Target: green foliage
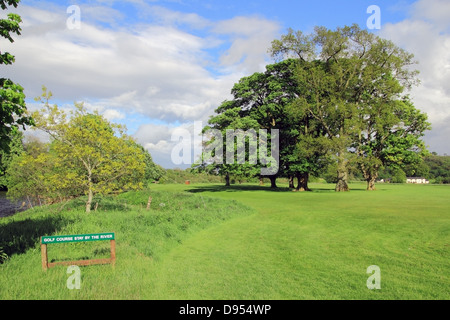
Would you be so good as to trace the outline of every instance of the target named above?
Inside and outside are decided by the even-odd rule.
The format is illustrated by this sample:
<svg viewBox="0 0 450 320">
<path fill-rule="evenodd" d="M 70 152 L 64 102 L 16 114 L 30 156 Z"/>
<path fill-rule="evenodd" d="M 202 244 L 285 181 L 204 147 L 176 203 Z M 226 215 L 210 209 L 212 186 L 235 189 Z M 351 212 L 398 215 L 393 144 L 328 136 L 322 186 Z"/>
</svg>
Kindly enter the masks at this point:
<svg viewBox="0 0 450 320">
<path fill-rule="evenodd" d="M 336 176 L 337 168 L 337 163 L 333 163 L 329 165 L 322 175 L 321 175 L 327 183 L 334 183 L 334 184 L 338 182 L 337 175 Z"/>
<path fill-rule="evenodd" d="M 36 202 L 52 203 L 58 201 L 83 194 L 83 189 L 80 183 L 80 178 L 76 170 L 67 166 L 67 162 L 61 160 L 53 151 L 48 153 L 42 153 L 34 157 L 24 152 L 13 160 L 7 171 L 7 177 L 8 197 L 14 199 L 23 199 L 27 197 L 32 199 Z"/>
<path fill-rule="evenodd" d="M 27 115 L 27 111 L 25 101 L 24 88 L 9 79 L 4 78 L 0 78 L 0 121 L 1 125 L 0 130 L 0 149 L 8 153 L 9 151 L 9 146 L 11 142 L 11 138 L 21 126 L 24 130 L 26 125 L 32 125 L 33 121 L 31 117 Z M 12 13 L 8 13 L 8 19 L 0 19 L 0 36 L 11 42 L 14 42 L 11 34 L 15 34 L 20 35 L 21 29 L 19 25 L 22 21 L 19 15 Z M 0 65 L 10 65 L 15 61 L 14 56 L 7 52 L 0 52 Z M 4 11 L 11 5 L 16 7 L 19 1 L 13 0 L 0 0 L 0 6 Z"/>
<path fill-rule="evenodd" d="M 44 86 L 42 98 L 37 99 L 44 102 L 44 110 L 34 112 L 35 126 L 49 134 L 53 138 L 49 148 L 49 152 L 40 153 L 35 157 L 25 153 L 17 160 L 9 171 L 10 179 L 8 187 L 10 196 L 17 198 L 27 195 L 32 195 L 36 198 L 44 197 L 52 201 L 58 201 L 83 194 L 88 196 L 86 203 L 86 212 L 90 211 L 94 195 L 140 189 L 144 186 L 146 165 L 150 165 L 151 158 L 146 157 L 145 152 L 129 137 L 125 133 L 125 127 L 110 123 L 97 113 L 88 114 L 81 103 L 76 105 L 70 116 L 61 110 L 56 105 L 50 106 L 48 102 L 52 95 Z"/>
<path fill-rule="evenodd" d="M 160 183 L 169 184 L 185 184 L 186 181 L 190 181 L 192 183 L 219 183 L 223 182 L 223 178 L 219 175 L 197 170 L 189 169 L 184 170 L 178 169 L 167 169 L 163 177 L 159 181 Z"/>
<path fill-rule="evenodd" d="M 298 190 L 308 190 L 307 182 L 309 175 L 319 175 L 332 161 L 336 162 L 336 178 L 327 177 L 328 181 L 336 181 L 336 191 L 347 191 L 351 171 L 357 164 L 368 185 L 367 190 L 372 190 L 381 168 L 388 165 L 406 170 L 406 166 L 418 166 L 427 152 L 422 138 L 425 131 L 430 129 L 426 114 L 417 109 L 403 92 L 417 83 L 417 72 L 410 67 L 415 63 L 412 54 L 356 25 L 331 30 L 317 26 L 312 34 L 306 35 L 299 31 L 295 32 L 291 29 L 278 40 L 273 41 L 270 51 L 279 62 L 266 66 L 266 71 L 242 78 L 232 88 L 233 99 L 225 101 L 215 110 L 216 114 L 209 121 L 203 132 L 213 128 L 221 132 L 224 151 L 227 130 L 280 129 L 279 164 L 278 176 L 298 178 Z M 223 152 L 222 159 L 218 153 L 210 164 L 203 161 L 192 166 L 197 170 L 216 172 L 224 176 L 228 186 L 231 175 L 239 179 L 257 176 L 262 164 L 248 161 L 244 164 L 228 163 Z M 212 136 L 204 147 L 210 147 L 220 143 L 219 137 Z M 274 187 L 277 175 L 270 178 Z M 251 153 L 246 150 L 245 159 L 249 159 Z"/>
<path fill-rule="evenodd" d="M 296 82 L 295 73 L 297 63 L 293 58 L 274 64 L 266 66 L 266 71 L 262 73 L 257 72 L 250 76 L 242 78 L 232 87 L 233 100 L 223 102 L 216 110 L 216 115 L 209 120 L 209 126 L 204 129 L 204 132 L 212 128 L 220 131 L 225 142 L 227 130 L 241 130 L 245 131 L 254 130 L 258 134 L 260 129 L 268 130 L 279 129 L 279 157 L 277 174 L 271 177 L 274 187 L 276 176 L 290 176 L 300 173 L 315 174 L 324 164 L 325 153 L 324 140 L 320 138 L 312 120 L 307 115 L 299 113 L 293 102 L 301 93 L 302 87 Z M 262 164 L 260 159 L 250 160 L 250 148 L 246 148 L 245 158 L 247 161 L 243 164 L 230 164 L 225 159 L 225 153 L 222 159 L 215 159 L 219 165 L 206 166 L 205 170 L 211 171 L 216 170 L 228 180 L 233 177 L 239 180 L 251 179 L 260 175 Z M 258 144 L 259 148 L 271 148 L 270 142 L 265 146 Z M 207 143 L 213 145 L 213 139 Z M 245 145 L 250 143 L 248 138 Z M 224 151 L 226 146 L 224 142 Z"/>
<path fill-rule="evenodd" d="M 392 170 L 392 182 L 395 183 L 405 183 L 406 181 L 406 173 L 401 169 L 397 168 L 397 169 Z"/>
<path fill-rule="evenodd" d="M 0 148 L 0 188 L 6 187 L 7 183 L 7 177 L 6 172 L 8 168 L 11 164 L 13 160 L 21 154 L 24 150 L 22 141 L 23 137 L 23 133 L 19 131 L 14 130 L 10 139 L 10 143 L 8 147 L 9 151 L 1 150 Z"/>
<path fill-rule="evenodd" d="M 11 35 L 11 33 L 19 35 L 21 30 L 20 25 L 19 25 L 22 21 L 20 16 L 14 13 L 10 13 L 7 15 L 8 19 L 0 19 L 0 36 L 8 40 L 12 43 L 14 40 Z M 14 56 L 6 52 L 1 54 L 0 55 L 0 64 L 4 64 L 6 65 L 14 63 Z M 12 6 L 17 7 L 20 0 L 0 0 L 0 6 L 2 10 L 7 10 L 8 6 Z"/>
<path fill-rule="evenodd" d="M 436 183 L 443 183 L 450 184 L 450 156 L 444 155 L 445 156 L 440 156 L 436 154 L 430 154 L 425 158 L 424 163 L 428 168 L 429 175 L 427 176 L 421 174 L 417 176 L 424 176 L 435 180 Z"/>
<path fill-rule="evenodd" d="M 380 169 L 383 165 L 402 166 L 419 161 L 426 153 L 425 145 L 421 139 L 425 131 L 431 128 L 426 115 L 415 108 L 403 91 L 417 83 L 417 72 L 410 67 L 415 63 L 412 55 L 390 42 L 354 25 L 330 30 L 324 27 L 316 27 L 313 33 L 308 35 L 291 30 L 279 40 L 275 40 L 272 44 L 271 52 L 274 57 L 285 58 L 297 57 L 296 81 L 302 90 L 295 102 L 297 112 L 301 115 L 308 115 L 317 122 L 321 135 L 330 139 L 329 150 L 337 158 L 337 191 L 348 191 L 347 182 L 352 161 L 358 163 L 370 190 L 374 190 L 374 183 Z M 350 156 L 350 151 L 355 153 L 356 157 Z"/>
<path fill-rule="evenodd" d="M 134 143 L 141 151 L 144 155 L 145 171 L 145 175 L 144 173 L 145 180 L 152 182 L 155 181 L 159 181 L 165 174 L 165 169 L 160 166 L 154 163 L 150 153 L 146 150 L 145 151 L 144 147 L 134 142 Z"/>
</svg>

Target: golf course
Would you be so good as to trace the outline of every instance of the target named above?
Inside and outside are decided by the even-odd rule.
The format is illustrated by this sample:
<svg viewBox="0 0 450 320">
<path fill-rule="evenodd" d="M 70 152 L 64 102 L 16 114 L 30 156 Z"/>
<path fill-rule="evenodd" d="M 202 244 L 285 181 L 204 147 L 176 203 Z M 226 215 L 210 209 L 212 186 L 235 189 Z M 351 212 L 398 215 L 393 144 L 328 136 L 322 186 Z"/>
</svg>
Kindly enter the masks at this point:
<svg viewBox="0 0 450 320">
<path fill-rule="evenodd" d="M 152 184 L 145 190 L 94 199 L 98 204 L 96 210 L 86 214 L 83 199 L 75 199 L 64 205 L 37 207 L 0 220 L 0 248 L 6 256 L 0 266 L 0 299 L 49 299 L 202 300 L 386 300 L 433 300 L 450 298 L 450 186 L 440 185 L 378 184 L 375 191 L 366 191 L 366 184 L 349 183 L 350 192 L 336 193 L 332 184 L 311 183 L 312 192 L 293 192 L 281 183 L 277 189 L 255 184 L 237 184 L 226 187 L 220 184 Z M 97 265 L 81 267 L 81 286 L 77 289 L 68 289 L 68 266 L 56 266 L 45 271 L 41 267 L 40 236 L 86 234 L 115 231 L 116 249 L 116 265 Z M 109 242 L 80 242 L 48 245 L 48 261 L 66 261 L 109 257 Z M 379 288 L 368 289 L 369 266 L 379 267 Z M 152 205 L 146 209 L 150 196 Z"/>
</svg>

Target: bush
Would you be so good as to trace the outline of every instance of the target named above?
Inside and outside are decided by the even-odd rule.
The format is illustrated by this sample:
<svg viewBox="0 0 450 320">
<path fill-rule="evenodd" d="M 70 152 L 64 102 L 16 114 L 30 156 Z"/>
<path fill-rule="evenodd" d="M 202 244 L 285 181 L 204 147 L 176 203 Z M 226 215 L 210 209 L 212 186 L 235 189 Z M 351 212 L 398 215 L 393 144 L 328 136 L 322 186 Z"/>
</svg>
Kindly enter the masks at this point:
<svg viewBox="0 0 450 320">
<path fill-rule="evenodd" d="M 392 182 L 395 183 L 405 183 L 406 181 L 406 175 L 404 171 L 400 169 L 396 169 L 398 170 L 393 171 L 392 178 Z"/>
<path fill-rule="evenodd" d="M 159 183 L 170 184 L 184 184 L 188 179 L 192 183 L 223 183 L 223 178 L 218 175 L 214 175 L 206 173 L 194 173 L 189 169 L 185 170 L 177 169 L 168 169 L 163 177 L 160 178 Z"/>
<path fill-rule="evenodd" d="M 439 184 L 450 184 L 450 176 L 448 177 L 440 177 L 442 176 L 438 177 L 434 180 L 434 183 Z"/>
</svg>

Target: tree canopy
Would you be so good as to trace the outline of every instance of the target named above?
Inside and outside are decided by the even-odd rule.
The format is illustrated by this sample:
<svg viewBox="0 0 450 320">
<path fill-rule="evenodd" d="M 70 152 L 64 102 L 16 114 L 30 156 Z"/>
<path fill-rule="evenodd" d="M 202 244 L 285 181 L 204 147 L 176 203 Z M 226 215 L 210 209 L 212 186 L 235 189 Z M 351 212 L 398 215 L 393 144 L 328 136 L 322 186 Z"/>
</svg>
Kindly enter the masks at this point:
<svg viewBox="0 0 450 320">
<path fill-rule="evenodd" d="M 7 78 L 0 77 L 0 150 L 9 151 L 10 142 L 15 133 L 21 126 L 24 130 L 27 125 L 33 125 L 32 118 L 27 113 L 24 90 L 20 85 Z M 20 35 L 21 28 L 20 24 L 22 21 L 20 15 L 13 13 L 9 13 L 6 19 L 0 19 L 0 36 L 6 39 L 10 42 L 14 42 L 13 35 Z M 8 52 L 0 52 L 0 65 L 10 65 L 15 62 L 15 57 Z M 10 6 L 17 7 L 19 0 L 0 0 L 0 6 L 2 10 L 6 10 Z"/>
<path fill-rule="evenodd" d="M 352 25 L 332 30 L 317 26 L 312 34 L 291 30 L 279 40 L 274 40 L 269 51 L 277 62 L 266 67 L 266 71 L 241 78 L 231 90 L 233 98 L 222 103 L 216 110 L 204 132 L 211 128 L 219 130 L 224 138 L 227 130 L 278 129 L 280 138 L 279 149 L 279 169 L 277 174 L 270 177 L 274 188 L 276 176 L 297 177 L 297 190 L 309 190 L 307 182 L 310 174 L 317 174 L 333 161 L 336 169 L 336 191 L 349 191 L 348 182 L 349 169 L 354 165 L 358 166 L 367 182 L 367 189 L 372 191 L 380 169 L 387 165 L 401 168 L 419 161 L 428 152 L 422 138 L 425 131 L 430 129 L 426 114 L 415 108 L 406 91 L 418 83 L 417 72 L 411 68 L 415 63 L 413 55 L 398 47 L 393 43 Z M 250 162 L 244 163 L 225 164 L 220 161 L 213 167 L 225 176 L 246 174 L 255 175 Z M 206 143 L 212 146 L 213 138 Z"/>
<path fill-rule="evenodd" d="M 120 125 L 110 123 L 98 113 L 88 113 L 82 104 L 76 104 L 75 109 L 70 115 L 54 105 L 50 105 L 48 101 L 51 95 L 44 86 L 43 95 L 39 98 L 44 104 L 44 108 L 34 113 L 35 127 L 48 133 L 51 138 L 48 152 L 24 153 L 22 157 L 17 158 L 8 171 L 9 177 L 8 193 L 14 197 L 32 196 L 59 200 L 81 195 L 87 195 L 86 212 L 90 211 L 94 195 L 142 188 L 145 180 L 146 164 L 149 160 L 144 150 L 125 133 L 125 128 Z"/>
<path fill-rule="evenodd" d="M 417 72 L 410 67 L 415 64 L 413 55 L 398 47 L 393 43 L 361 29 L 356 25 L 331 30 L 317 26 L 312 34 L 306 35 L 299 31 L 289 30 L 288 34 L 273 42 L 271 52 L 274 57 L 279 59 L 295 57 L 299 63 L 295 75 L 299 85 L 303 88 L 303 93 L 296 101 L 296 107 L 300 113 L 310 115 L 321 127 L 325 136 L 330 140 L 330 150 L 337 162 L 337 178 L 336 191 L 348 191 L 348 170 L 351 162 L 356 161 L 359 165 L 368 184 L 368 190 L 372 190 L 380 168 L 384 165 L 404 165 L 417 159 L 418 155 L 427 153 L 421 137 L 430 127 L 425 114 L 416 109 L 404 91 L 417 83 Z"/>
</svg>

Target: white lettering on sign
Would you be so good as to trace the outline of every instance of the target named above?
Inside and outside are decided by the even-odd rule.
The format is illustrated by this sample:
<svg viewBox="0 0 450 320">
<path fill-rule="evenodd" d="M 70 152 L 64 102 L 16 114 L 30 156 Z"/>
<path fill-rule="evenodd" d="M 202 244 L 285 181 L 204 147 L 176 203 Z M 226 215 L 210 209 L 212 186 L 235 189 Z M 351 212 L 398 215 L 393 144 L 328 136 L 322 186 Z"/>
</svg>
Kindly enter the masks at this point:
<svg viewBox="0 0 450 320">
<path fill-rule="evenodd" d="M 113 240 L 115 237 L 113 233 L 109 234 L 100 234 L 78 235 L 72 235 L 48 237 L 42 237 L 42 243 L 44 244 L 55 243 L 74 242 L 85 241 L 108 240 Z"/>
<path fill-rule="evenodd" d="M 69 241 L 73 241 L 73 237 L 60 237 L 55 239 L 57 240 L 55 241 L 60 242 Z"/>
</svg>

